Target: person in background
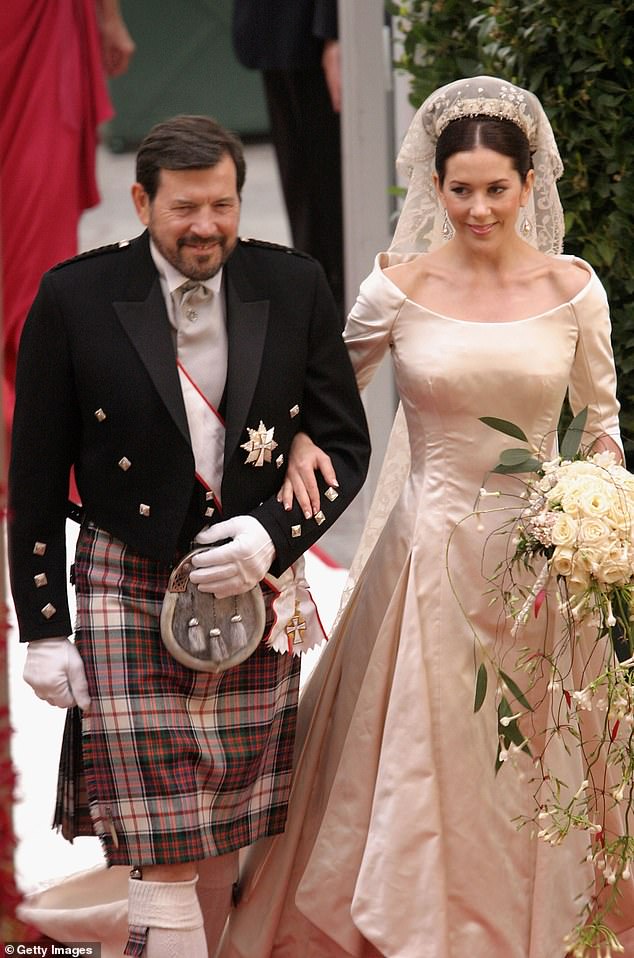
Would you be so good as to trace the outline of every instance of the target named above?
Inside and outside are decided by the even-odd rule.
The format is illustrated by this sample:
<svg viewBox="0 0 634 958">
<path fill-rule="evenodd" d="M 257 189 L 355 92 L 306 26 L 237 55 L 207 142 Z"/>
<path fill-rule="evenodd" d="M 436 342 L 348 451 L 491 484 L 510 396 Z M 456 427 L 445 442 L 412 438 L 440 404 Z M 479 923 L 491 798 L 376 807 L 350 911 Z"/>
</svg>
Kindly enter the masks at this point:
<svg viewBox="0 0 634 958">
<path fill-rule="evenodd" d="M 135 48 L 120 12 L 118 0 L 18 0 L 0 5 L 0 205 L 4 347 L 3 406 L 9 433 L 13 409 L 15 373 L 19 341 L 24 322 L 44 270 L 77 253 L 77 232 L 80 213 L 99 202 L 95 174 L 95 155 L 99 124 L 113 115 L 104 77 L 125 73 Z"/>
<path fill-rule="evenodd" d="M 272 140 L 275 148 L 285 203 L 290 224 L 293 244 L 314 256 L 322 264 L 342 316 L 344 288 L 340 127 L 341 91 L 340 53 L 337 28 L 337 0 L 234 0 L 232 33 L 236 56 L 245 67 L 261 70 L 269 115 Z"/>
</svg>

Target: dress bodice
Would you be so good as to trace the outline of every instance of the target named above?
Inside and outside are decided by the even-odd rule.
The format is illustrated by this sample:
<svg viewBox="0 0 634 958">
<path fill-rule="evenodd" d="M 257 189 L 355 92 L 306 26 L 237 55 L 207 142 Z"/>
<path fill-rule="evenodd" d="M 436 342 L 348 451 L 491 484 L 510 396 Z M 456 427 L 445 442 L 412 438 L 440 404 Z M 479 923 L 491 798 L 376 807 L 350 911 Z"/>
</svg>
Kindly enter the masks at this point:
<svg viewBox="0 0 634 958">
<path fill-rule="evenodd" d="M 366 385 L 387 348 L 391 349 L 396 381 L 408 425 L 413 473 L 438 469 L 445 482 L 464 485 L 473 502 L 472 491 L 497 461 L 500 450 L 515 443 L 477 421 L 485 415 L 514 421 L 544 454 L 552 454 L 561 407 L 567 390 L 574 412 L 588 405 L 588 431 L 590 435 L 610 434 L 618 440 L 618 405 L 614 399 L 615 381 L 607 300 L 600 281 L 587 263 L 588 281 L 573 299 L 541 314 L 510 322 L 469 322 L 442 315 L 408 299 L 383 271 L 395 261 L 382 253 L 364 284 L 348 321 L 345 337 L 361 388 Z"/>
</svg>

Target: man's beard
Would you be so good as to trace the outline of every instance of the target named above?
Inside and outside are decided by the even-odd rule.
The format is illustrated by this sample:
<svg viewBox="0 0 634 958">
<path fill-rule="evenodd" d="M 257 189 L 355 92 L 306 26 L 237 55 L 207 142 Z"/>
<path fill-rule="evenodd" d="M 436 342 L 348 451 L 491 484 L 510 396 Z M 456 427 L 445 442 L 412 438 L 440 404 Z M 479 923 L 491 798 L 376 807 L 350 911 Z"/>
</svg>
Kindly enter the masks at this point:
<svg viewBox="0 0 634 958">
<path fill-rule="evenodd" d="M 205 281 L 214 277 L 226 262 L 235 245 L 235 241 L 229 245 L 228 239 L 223 235 L 216 235 L 203 238 L 189 235 L 178 239 L 175 250 L 166 248 L 156 237 L 152 236 L 153 241 L 159 251 L 169 263 L 183 275 L 190 279 L 197 281 Z M 206 244 L 213 244 L 206 250 L 197 251 L 192 247 Z"/>
</svg>

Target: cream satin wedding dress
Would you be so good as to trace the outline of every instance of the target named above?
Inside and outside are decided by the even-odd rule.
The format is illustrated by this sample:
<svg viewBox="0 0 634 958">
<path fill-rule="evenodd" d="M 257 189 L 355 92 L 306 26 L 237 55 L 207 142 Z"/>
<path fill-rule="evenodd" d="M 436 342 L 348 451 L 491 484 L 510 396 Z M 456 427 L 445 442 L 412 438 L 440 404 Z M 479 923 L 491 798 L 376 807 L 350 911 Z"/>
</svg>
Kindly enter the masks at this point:
<svg viewBox="0 0 634 958">
<path fill-rule="evenodd" d="M 553 437 L 567 388 L 574 410 L 589 406 L 588 432 L 619 435 L 607 303 L 601 284 L 586 263 L 587 283 L 573 300 L 542 314 L 507 323 L 461 322 L 410 302 L 382 271 L 399 257 L 382 254 L 362 287 L 345 332 L 360 386 L 365 386 L 386 350 L 390 349 L 409 436 L 411 466 L 394 507 L 303 696 L 293 794 L 286 834 L 260 843 L 249 859 L 243 882 L 242 902 L 232 917 L 221 958 L 539 958 L 564 958 L 563 937 L 574 925 L 593 873 L 585 860 L 586 835 L 573 833 L 562 847 L 553 848 L 531 837 L 530 828 L 517 829 L 510 819 L 531 810 L 530 788 L 514 768 L 505 766 L 495 776 L 496 718 L 492 695 L 478 714 L 474 714 L 474 629 L 487 648 L 508 641 L 508 625 L 497 606 L 489 607 L 483 571 L 493 571 L 506 544 L 487 535 L 503 523 L 499 512 L 468 518 L 487 473 L 497 462 L 501 450 L 517 443 L 477 421 L 482 416 L 500 417 L 518 423 L 534 442 Z M 550 760 L 566 781 L 580 783 L 585 776 L 579 755 L 560 749 Z M 627 955 L 634 958 L 634 887 L 625 888 L 621 926 Z M 526 633 L 538 645 L 544 643 L 545 622 L 555 635 L 560 623 L 554 605 Z M 391 467 L 383 482 L 398 483 Z M 595 632 L 584 654 L 591 660 Z"/>
</svg>

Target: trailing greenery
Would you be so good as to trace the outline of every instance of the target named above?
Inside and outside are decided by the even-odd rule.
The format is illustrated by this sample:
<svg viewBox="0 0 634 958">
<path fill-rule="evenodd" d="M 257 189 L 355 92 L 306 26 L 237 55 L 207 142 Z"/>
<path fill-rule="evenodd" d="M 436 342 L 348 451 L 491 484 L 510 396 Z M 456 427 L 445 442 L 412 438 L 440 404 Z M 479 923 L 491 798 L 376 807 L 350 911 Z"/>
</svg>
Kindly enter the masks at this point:
<svg viewBox="0 0 634 958">
<path fill-rule="evenodd" d="M 582 256 L 594 266 L 606 288 L 610 302 L 622 414 L 621 421 L 628 447 L 630 467 L 634 464 L 634 173 L 634 0 L 523 0 L 499 0 L 493 3 L 482 0 L 409 0 L 388 5 L 404 31 L 404 50 L 397 65 L 411 74 L 411 101 L 416 106 L 438 86 L 458 78 L 481 73 L 499 75 L 537 93 L 550 118 L 565 167 L 559 189 L 566 216 L 565 252 Z"/>
</svg>

